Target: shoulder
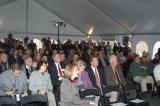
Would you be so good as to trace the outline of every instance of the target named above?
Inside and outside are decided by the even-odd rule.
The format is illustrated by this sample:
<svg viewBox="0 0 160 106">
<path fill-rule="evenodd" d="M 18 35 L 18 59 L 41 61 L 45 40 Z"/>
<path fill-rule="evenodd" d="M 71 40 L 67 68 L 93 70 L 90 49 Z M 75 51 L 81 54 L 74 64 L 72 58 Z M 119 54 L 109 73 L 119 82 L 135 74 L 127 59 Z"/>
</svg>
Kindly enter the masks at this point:
<svg viewBox="0 0 160 106">
<path fill-rule="evenodd" d="M 0 75 L 1 79 L 2 78 L 9 76 L 10 72 L 10 70 L 9 70 L 2 72 Z"/>
<path fill-rule="evenodd" d="M 36 70 L 32 72 L 31 75 L 32 76 L 38 75 L 39 73 L 40 72 Z"/>
<path fill-rule="evenodd" d="M 86 68 L 86 71 L 91 71 L 92 69 L 90 66 Z"/>
<path fill-rule="evenodd" d="M 84 71 L 82 73 L 81 71 L 81 76 L 87 76 L 88 74 L 88 72 Z"/>
<path fill-rule="evenodd" d="M 66 78 L 62 81 L 61 86 L 61 88 L 67 88 L 65 87 L 69 85 L 69 80 Z"/>
<path fill-rule="evenodd" d="M 23 64 L 21 67 L 22 71 L 25 71 L 26 69 L 25 65 Z"/>
<path fill-rule="evenodd" d="M 112 69 L 111 68 L 110 64 L 106 66 L 106 69 L 108 70 Z"/>
<path fill-rule="evenodd" d="M 48 77 L 50 77 L 50 74 L 47 72 L 45 72 L 45 75 Z"/>
</svg>

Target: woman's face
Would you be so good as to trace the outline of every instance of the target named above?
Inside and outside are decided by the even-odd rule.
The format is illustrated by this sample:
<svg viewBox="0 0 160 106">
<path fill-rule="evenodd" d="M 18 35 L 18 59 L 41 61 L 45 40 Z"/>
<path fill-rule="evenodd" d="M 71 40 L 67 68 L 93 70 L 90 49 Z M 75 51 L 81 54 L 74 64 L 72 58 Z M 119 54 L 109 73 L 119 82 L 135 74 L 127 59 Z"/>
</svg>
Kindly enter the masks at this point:
<svg viewBox="0 0 160 106">
<path fill-rule="evenodd" d="M 73 74 L 71 78 L 73 80 L 78 77 L 78 69 L 77 66 L 73 72 Z"/>
<path fill-rule="evenodd" d="M 40 68 L 41 73 L 42 72 L 46 72 L 47 70 L 47 64 L 43 63 Z"/>
<path fill-rule="evenodd" d="M 79 73 L 83 72 L 85 69 L 85 67 L 84 66 L 80 66 L 78 69 Z"/>
</svg>

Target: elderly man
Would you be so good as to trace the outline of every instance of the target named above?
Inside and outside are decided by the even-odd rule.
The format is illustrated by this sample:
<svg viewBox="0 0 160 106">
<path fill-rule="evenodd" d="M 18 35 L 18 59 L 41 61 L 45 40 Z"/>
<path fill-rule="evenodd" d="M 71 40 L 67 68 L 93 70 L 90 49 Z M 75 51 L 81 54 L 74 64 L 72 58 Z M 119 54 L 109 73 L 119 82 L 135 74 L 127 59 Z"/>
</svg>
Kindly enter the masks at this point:
<svg viewBox="0 0 160 106">
<path fill-rule="evenodd" d="M 111 55 L 110 57 L 109 55 L 109 62 L 110 64 L 106 67 L 107 69 L 106 71 L 106 75 L 107 87 L 119 87 L 121 85 L 125 85 L 126 83 L 125 79 L 124 78 L 123 74 L 121 70 L 121 67 L 118 65 L 117 58 L 115 55 Z M 118 92 L 116 91 L 112 91 L 106 94 L 106 95 L 110 97 L 110 101 L 113 102 L 115 102 L 117 100 L 118 96 Z"/>
<path fill-rule="evenodd" d="M 27 83 L 28 83 L 26 75 L 25 76 L 24 72 L 21 71 L 21 67 L 16 63 L 13 63 L 11 67 L 11 70 L 6 71 L 1 74 L 0 77 L 0 95 L 4 95 L 13 96 L 17 94 L 22 94 L 22 96 L 26 96 L 28 95 L 27 92 Z"/>
<path fill-rule="evenodd" d="M 145 68 L 140 66 L 140 61 L 141 63 L 140 56 L 138 55 L 136 55 L 134 60 L 131 64 L 130 67 L 130 71 L 133 77 L 133 80 L 138 83 L 141 84 L 142 93 L 143 91 L 145 93 L 147 90 L 147 85 L 146 87 L 147 83 L 152 83 L 153 85 L 153 80 L 152 76 L 149 76 L 146 69 Z"/>
<path fill-rule="evenodd" d="M 24 58 L 24 65 L 22 65 L 22 69 L 26 75 L 28 80 L 29 78 L 29 77 L 32 71 L 34 71 L 34 69 L 32 65 L 33 65 L 32 58 L 30 56 L 26 55 L 27 56 L 24 56 L 23 60 Z"/>
</svg>

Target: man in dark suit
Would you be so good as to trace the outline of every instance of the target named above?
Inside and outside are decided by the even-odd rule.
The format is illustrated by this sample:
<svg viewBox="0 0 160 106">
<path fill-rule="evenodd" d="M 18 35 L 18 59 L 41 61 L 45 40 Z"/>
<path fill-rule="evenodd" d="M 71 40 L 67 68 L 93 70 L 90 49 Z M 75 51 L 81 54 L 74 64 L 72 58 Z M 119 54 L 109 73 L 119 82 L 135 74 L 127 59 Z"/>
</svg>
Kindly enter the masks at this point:
<svg viewBox="0 0 160 106">
<path fill-rule="evenodd" d="M 90 60 L 90 64 L 91 64 L 86 70 L 88 73 L 90 79 L 92 83 L 93 87 L 98 88 L 101 92 L 101 96 L 102 94 L 101 99 L 102 104 L 106 105 L 106 103 L 105 92 L 104 92 L 106 88 L 106 82 L 105 73 L 103 69 L 99 67 L 98 66 L 99 62 L 98 64 L 98 58 L 95 56 L 91 56 Z"/>
<path fill-rule="evenodd" d="M 87 67 L 86 72 L 87 70 L 90 79 L 92 83 L 95 88 L 101 88 L 101 87 L 106 85 L 105 74 L 103 73 L 105 73 L 103 69 L 98 67 L 98 60 L 96 56 L 92 56 L 90 59 L 90 62 L 91 66 Z"/>
<path fill-rule="evenodd" d="M 104 50 L 99 50 L 98 53 L 98 64 L 99 62 L 98 67 L 99 67 L 105 70 L 106 72 L 106 65 L 110 64 L 109 63 L 106 57 L 105 52 Z"/>
<path fill-rule="evenodd" d="M 64 71 L 65 66 L 60 63 L 60 55 L 57 53 L 56 53 L 52 55 L 52 60 L 49 64 L 48 69 L 48 71 L 50 74 L 51 79 L 53 87 L 53 91 L 54 91 L 57 98 L 56 97 L 56 101 L 59 101 L 60 99 L 60 85 L 62 81 L 64 78 L 63 69 Z"/>
<path fill-rule="evenodd" d="M 12 53 L 9 57 L 9 62 L 10 66 L 14 63 L 16 62 L 19 63 L 18 56 L 18 50 L 16 49 L 14 49 Z"/>
<path fill-rule="evenodd" d="M 23 60 L 24 58 L 24 64 L 22 65 L 22 69 L 26 75 L 28 80 L 32 71 L 33 72 L 35 70 L 32 65 L 33 65 L 32 60 L 32 58 L 31 57 L 26 55 L 27 56 L 24 56 Z"/>
</svg>

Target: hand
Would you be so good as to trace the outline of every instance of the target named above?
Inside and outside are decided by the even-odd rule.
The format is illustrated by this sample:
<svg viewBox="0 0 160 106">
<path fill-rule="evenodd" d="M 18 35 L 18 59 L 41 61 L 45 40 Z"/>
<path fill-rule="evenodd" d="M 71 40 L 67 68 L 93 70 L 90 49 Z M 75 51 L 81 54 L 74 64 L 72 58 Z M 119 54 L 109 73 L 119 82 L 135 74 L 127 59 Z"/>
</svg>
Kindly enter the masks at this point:
<svg viewBox="0 0 160 106">
<path fill-rule="evenodd" d="M 95 103 L 97 102 L 91 101 L 90 100 L 90 105 L 99 106 Z"/>
<path fill-rule="evenodd" d="M 7 96 L 13 96 L 17 94 L 13 91 L 9 91 L 7 92 L 6 93 Z"/>
<path fill-rule="evenodd" d="M 103 85 L 103 88 L 107 87 L 105 86 L 107 85 Z"/>
<path fill-rule="evenodd" d="M 64 80 L 64 77 L 59 77 L 59 80 L 62 80 L 60 81 Z"/>
<path fill-rule="evenodd" d="M 38 89 L 38 94 L 44 95 L 46 92 L 44 89 L 40 89 L 39 91 Z"/>
<path fill-rule="evenodd" d="M 25 91 L 22 95 L 22 97 L 28 96 L 28 93 L 26 92 Z"/>
</svg>

